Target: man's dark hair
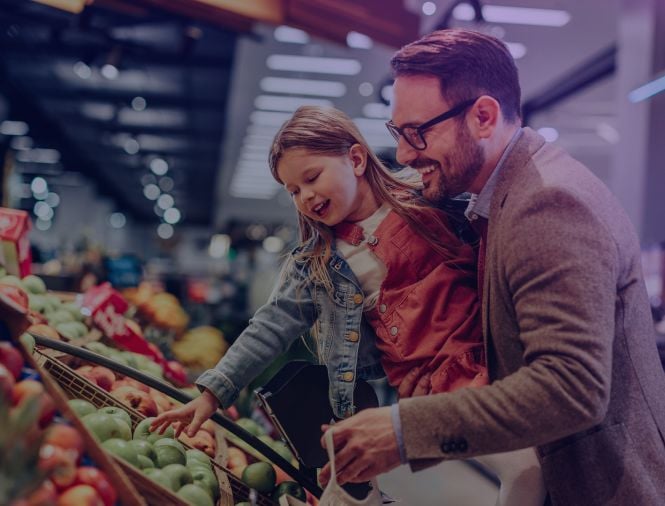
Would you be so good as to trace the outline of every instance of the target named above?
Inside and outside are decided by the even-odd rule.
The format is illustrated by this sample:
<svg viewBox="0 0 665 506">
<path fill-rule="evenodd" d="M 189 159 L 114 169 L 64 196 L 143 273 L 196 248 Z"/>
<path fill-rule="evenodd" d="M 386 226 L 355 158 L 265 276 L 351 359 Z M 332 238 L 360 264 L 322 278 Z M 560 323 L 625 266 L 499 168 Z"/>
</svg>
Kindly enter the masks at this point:
<svg viewBox="0 0 665 506">
<path fill-rule="evenodd" d="M 401 48 L 392 58 L 391 64 L 395 77 L 405 76 L 428 75 L 436 77 L 440 80 L 442 96 L 451 106 L 477 96 L 488 95 L 496 99 L 499 103 L 504 117 L 509 123 L 521 118 L 520 107 L 520 97 L 521 93 L 516 66 L 512 57 L 504 43 L 493 37 L 474 31 L 459 29 L 447 29 L 433 32 Z"/>
</svg>

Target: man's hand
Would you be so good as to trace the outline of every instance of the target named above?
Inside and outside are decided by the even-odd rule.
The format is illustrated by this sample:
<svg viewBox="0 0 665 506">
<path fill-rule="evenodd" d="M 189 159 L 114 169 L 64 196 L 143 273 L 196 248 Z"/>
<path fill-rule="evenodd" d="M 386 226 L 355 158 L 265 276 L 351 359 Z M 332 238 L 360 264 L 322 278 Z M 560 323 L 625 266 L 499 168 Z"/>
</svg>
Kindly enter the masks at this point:
<svg viewBox="0 0 665 506">
<path fill-rule="evenodd" d="M 365 482 L 378 475 L 388 471 L 400 465 L 400 457 L 391 417 L 390 406 L 364 410 L 349 418 L 339 422 L 332 426 L 335 451 L 335 460 L 338 484 L 343 484 L 347 482 Z M 318 477 L 324 487 L 330 479 L 330 464 L 327 463 Z M 322 428 L 324 432 L 332 427 L 325 424 Z M 320 442 L 325 449 L 325 442 L 323 436 Z"/>
</svg>

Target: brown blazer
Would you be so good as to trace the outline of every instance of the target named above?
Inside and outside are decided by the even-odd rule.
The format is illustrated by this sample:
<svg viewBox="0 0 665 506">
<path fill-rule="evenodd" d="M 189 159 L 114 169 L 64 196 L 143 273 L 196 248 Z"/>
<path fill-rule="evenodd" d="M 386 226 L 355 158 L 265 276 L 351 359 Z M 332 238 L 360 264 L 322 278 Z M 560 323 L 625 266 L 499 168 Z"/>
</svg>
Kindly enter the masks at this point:
<svg viewBox="0 0 665 506">
<path fill-rule="evenodd" d="M 407 457 L 414 469 L 424 468 L 442 459 L 456 459 L 537 446 L 551 505 L 564 506 L 653 505 L 665 503 L 665 379 L 656 348 L 652 319 L 640 265 L 640 246 L 632 225 L 612 194 L 588 169 L 526 127 L 510 154 L 499 176 L 490 211 L 483 302 L 483 326 L 491 386 L 401 400 L 400 412 Z"/>
</svg>

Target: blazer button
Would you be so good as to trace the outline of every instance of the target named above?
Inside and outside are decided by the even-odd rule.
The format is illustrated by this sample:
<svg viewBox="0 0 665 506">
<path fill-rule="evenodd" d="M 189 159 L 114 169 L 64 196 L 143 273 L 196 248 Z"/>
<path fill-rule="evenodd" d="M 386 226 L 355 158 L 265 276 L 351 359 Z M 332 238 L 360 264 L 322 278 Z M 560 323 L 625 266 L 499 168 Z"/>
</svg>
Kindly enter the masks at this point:
<svg viewBox="0 0 665 506">
<path fill-rule="evenodd" d="M 372 235 L 370 235 L 367 240 L 368 244 L 373 246 L 377 244 L 378 243 L 378 239 L 376 236 Z"/>
<path fill-rule="evenodd" d="M 387 310 L 387 306 L 384 304 L 380 304 L 379 308 L 379 312 L 381 313 L 385 313 Z"/>
<path fill-rule="evenodd" d="M 466 440 L 462 438 L 463 439 L 459 439 L 457 443 L 457 447 L 458 451 L 462 452 L 466 452 L 468 449 L 468 444 Z"/>
<path fill-rule="evenodd" d="M 349 332 L 346 339 L 351 342 L 357 342 L 359 339 L 359 335 L 357 332 L 353 331 L 352 331 L 350 332 Z"/>
<path fill-rule="evenodd" d="M 353 302 L 356 304 L 360 304 L 363 302 L 363 298 L 362 294 L 358 293 L 356 293 L 353 297 Z"/>
<path fill-rule="evenodd" d="M 398 327 L 394 326 L 390 328 L 390 333 L 392 336 L 396 336 L 398 333 Z"/>
<path fill-rule="evenodd" d="M 353 381 L 354 377 L 354 373 L 349 371 L 343 373 L 341 377 L 342 380 L 346 382 L 350 382 Z"/>
<path fill-rule="evenodd" d="M 450 443 L 447 441 L 441 444 L 441 449 L 443 453 L 450 453 L 452 448 L 451 447 L 451 443 Z"/>
</svg>

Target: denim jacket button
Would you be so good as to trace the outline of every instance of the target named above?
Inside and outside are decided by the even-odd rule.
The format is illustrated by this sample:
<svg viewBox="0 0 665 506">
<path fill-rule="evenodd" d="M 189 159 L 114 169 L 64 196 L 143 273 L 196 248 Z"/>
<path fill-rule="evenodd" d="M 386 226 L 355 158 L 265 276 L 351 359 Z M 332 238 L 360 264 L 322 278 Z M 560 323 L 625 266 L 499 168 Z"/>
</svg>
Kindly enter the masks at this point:
<svg viewBox="0 0 665 506">
<path fill-rule="evenodd" d="M 379 312 L 381 313 L 385 313 L 387 311 L 387 307 L 386 304 L 380 304 L 379 308 Z"/>
<path fill-rule="evenodd" d="M 353 297 L 353 302 L 356 304 L 360 304 L 363 302 L 363 298 L 362 294 L 358 293 L 356 293 Z"/>
<path fill-rule="evenodd" d="M 349 382 L 353 381 L 354 377 L 354 373 L 349 371 L 348 371 L 344 373 L 343 372 L 341 379 L 344 381 Z"/>
<path fill-rule="evenodd" d="M 359 340 L 359 336 L 358 332 L 352 331 L 350 332 L 349 332 L 346 339 L 351 342 L 356 342 Z"/>
<path fill-rule="evenodd" d="M 398 327 L 394 326 L 390 328 L 390 333 L 392 336 L 396 336 L 398 332 Z"/>
</svg>

